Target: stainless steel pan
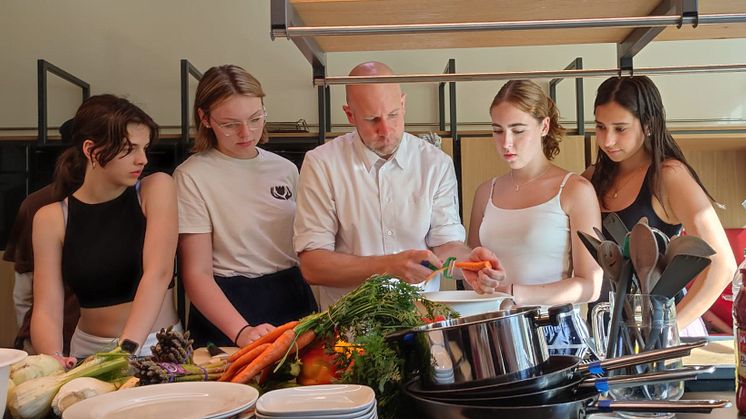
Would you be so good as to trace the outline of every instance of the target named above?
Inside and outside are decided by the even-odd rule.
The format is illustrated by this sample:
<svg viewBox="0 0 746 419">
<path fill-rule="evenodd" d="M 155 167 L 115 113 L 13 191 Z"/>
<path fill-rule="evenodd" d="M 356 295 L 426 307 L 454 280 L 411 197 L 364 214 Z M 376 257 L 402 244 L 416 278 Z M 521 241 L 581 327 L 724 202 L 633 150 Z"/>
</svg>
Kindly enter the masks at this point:
<svg viewBox="0 0 746 419">
<path fill-rule="evenodd" d="M 388 338 L 398 340 L 401 352 L 414 352 L 413 358 L 420 361 L 419 368 L 423 386 L 431 388 L 453 388 L 472 387 L 492 383 L 509 382 L 534 376 L 540 372 L 540 367 L 549 358 L 545 338 L 540 326 L 556 324 L 558 317 L 572 309 L 571 305 L 551 307 L 547 315 L 542 315 L 538 307 L 523 307 L 438 322 L 389 335 Z"/>
</svg>

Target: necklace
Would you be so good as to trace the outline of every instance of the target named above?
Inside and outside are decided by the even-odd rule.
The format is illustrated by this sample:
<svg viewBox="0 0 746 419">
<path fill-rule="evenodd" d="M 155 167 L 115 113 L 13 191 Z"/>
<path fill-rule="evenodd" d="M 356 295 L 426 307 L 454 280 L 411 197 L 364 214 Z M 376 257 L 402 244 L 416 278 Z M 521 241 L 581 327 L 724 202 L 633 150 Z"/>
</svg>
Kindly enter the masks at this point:
<svg viewBox="0 0 746 419">
<path fill-rule="evenodd" d="M 617 188 L 616 188 L 611 197 L 612 199 L 616 199 L 618 196 L 618 192 L 620 191 L 629 184 L 632 179 L 635 178 L 638 173 L 639 169 L 640 168 L 636 169 L 629 175 L 628 176 L 625 182 Z"/>
<path fill-rule="evenodd" d="M 514 181 L 513 170 L 511 169 L 510 173 L 511 181 L 513 185 L 514 188 L 514 192 L 519 192 L 521 186 L 524 186 L 529 183 L 543 176 L 551 168 L 550 164 L 545 170 L 538 175 L 519 185 Z"/>
</svg>

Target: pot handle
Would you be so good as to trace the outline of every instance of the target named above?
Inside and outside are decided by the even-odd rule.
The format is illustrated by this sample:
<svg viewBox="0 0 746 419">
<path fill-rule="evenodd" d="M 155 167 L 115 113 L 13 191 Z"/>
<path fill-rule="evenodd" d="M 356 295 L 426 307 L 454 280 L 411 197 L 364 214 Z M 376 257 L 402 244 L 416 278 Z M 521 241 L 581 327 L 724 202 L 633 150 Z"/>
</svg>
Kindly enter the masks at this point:
<svg viewBox="0 0 746 419">
<path fill-rule="evenodd" d="M 534 324 L 536 327 L 543 326 L 550 326 L 548 325 L 557 326 L 560 324 L 560 320 L 564 317 L 571 314 L 574 308 L 573 304 L 566 304 L 562 305 L 549 307 L 547 315 L 540 315 L 535 318 Z"/>
<path fill-rule="evenodd" d="M 577 370 L 582 373 L 590 371 L 593 373 L 599 368 L 608 370 L 621 368 L 650 362 L 675 358 L 688 355 L 692 349 L 704 346 L 707 342 L 706 338 L 705 339 L 683 344 L 662 349 L 654 350 L 632 355 L 627 355 L 615 358 L 608 358 L 603 361 L 579 365 Z"/>
<path fill-rule="evenodd" d="M 583 380 L 580 384 L 581 387 L 595 387 L 600 391 L 606 391 L 610 388 L 615 388 L 634 387 L 643 384 L 648 384 L 663 383 L 680 380 L 692 380 L 697 379 L 700 375 L 713 373 L 715 370 L 715 366 L 693 366 L 676 369 L 639 374 L 611 376 L 612 377 L 588 378 Z"/>
<path fill-rule="evenodd" d="M 702 413 L 709 414 L 715 408 L 724 408 L 731 407 L 732 403 L 727 400 L 689 400 L 667 401 L 621 401 L 599 400 L 588 406 L 587 413 L 596 412 L 607 412 L 614 411 L 664 413 Z"/>
</svg>

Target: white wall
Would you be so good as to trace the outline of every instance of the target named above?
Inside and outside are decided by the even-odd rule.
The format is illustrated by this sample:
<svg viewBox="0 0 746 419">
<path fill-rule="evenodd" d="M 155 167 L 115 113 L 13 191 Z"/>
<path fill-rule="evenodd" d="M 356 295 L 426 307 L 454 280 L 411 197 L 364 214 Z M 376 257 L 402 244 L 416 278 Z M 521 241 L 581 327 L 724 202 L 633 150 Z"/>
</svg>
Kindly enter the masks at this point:
<svg viewBox="0 0 746 419">
<path fill-rule="evenodd" d="M 310 123 L 317 122 L 316 91 L 311 84 L 311 68 L 291 42 L 284 39 L 271 41 L 269 35 L 269 2 L 257 0 L 222 0 L 209 2 L 190 0 L 126 1 L 104 0 L 2 0 L 0 16 L 0 128 L 36 126 L 36 59 L 43 58 L 91 83 L 93 93 L 109 92 L 126 95 L 145 109 L 162 125 L 179 125 L 179 59 L 186 58 L 203 71 L 214 64 L 232 63 L 244 66 L 262 82 L 268 94 L 266 102 L 272 121 L 293 121 L 303 117 Z M 328 55 L 329 75 L 344 75 L 357 63 L 372 59 L 384 61 L 400 73 L 440 73 L 449 58 L 455 58 L 458 72 L 549 70 L 561 69 L 577 56 L 583 57 L 586 68 L 610 68 L 615 66 L 615 46 L 599 45 L 349 53 L 337 53 Z M 746 73 L 661 76 L 654 78 L 662 91 L 670 119 L 734 119 L 746 124 Z M 635 60 L 636 67 L 746 62 L 746 40 L 665 42 L 649 45 Z M 501 82 L 471 82 L 458 84 L 458 117 L 461 122 L 483 122 L 488 120 L 487 108 Z M 408 95 L 408 122 L 435 122 L 437 118 L 437 90 L 435 84 L 411 84 L 404 87 Z M 55 125 L 72 115 L 79 101 L 78 89 L 50 76 L 50 125 Z M 560 109 L 565 119 L 575 119 L 574 83 L 567 79 L 558 88 Z M 341 107 L 344 99 L 342 87 L 336 86 L 332 88 L 332 117 L 335 124 L 346 123 Z M 585 84 L 586 120 L 592 120 L 592 101 L 601 79 L 587 79 Z"/>
<path fill-rule="evenodd" d="M 398 73 L 430 73 L 442 71 L 449 58 L 455 58 L 457 72 L 500 72 L 554 70 L 562 69 L 577 57 L 582 57 L 585 69 L 603 69 L 616 68 L 616 48 L 614 44 L 591 45 L 488 48 L 417 51 L 414 55 L 411 51 L 348 53 L 329 54 L 333 75 L 339 75 L 359 62 L 374 59 L 389 63 Z M 746 72 L 736 73 L 674 75 L 652 77 L 663 94 L 669 120 L 695 119 L 740 119 L 741 124 L 746 123 Z M 635 59 L 635 67 L 649 67 L 746 63 L 746 39 L 732 40 L 658 42 L 648 45 Z M 503 82 L 465 82 L 457 84 L 458 122 L 483 122 L 489 120 L 488 107 Z M 434 84 L 409 84 L 404 87 L 408 95 L 408 112 L 410 121 L 435 121 L 437 117 L 437 90 Z M 575 120 L 575 80 L 566 80 L 558 85 L 558 101 L 563 119 Z M 584 83 L 585 119 L 591 121 L 596 89 L 605 78 L 588 78 Z M 343 88 L 333 89 L 332 106 L 338 108 L 344 101 Z M 538 81 L 548 89 L 548 80 Z M 339 121 L 342 115 L 335 115 Z"/>
<path fill-rule="evenodd" d="M 43 58 L 90 83 L 93 93 L 111 92 L 125 95 L 142 106 L 161 124 L 176 125 L 180 123 L 179 63 L 182 58 L 188 59 L 203 72 L 212 65 L 232 63 L 244 66 L 260 80 L 268 94 L 267 102 L 272 118 L 276 120 L 294 120 L 302 117 L 315 120 L 316 97 L 311 85 L 310 66 L 289 41 L 272 42 L 269 37 L 269 2 L 253 0 L 196 1 L 192 0 L 129 0 L 125 1 L 107 0 L 2 0 L 0 7 L 0 35 L 1 78 L 0 127 L 19 126 L 36 126 L 36 59 Z M 50 75 L 50 124 L 56 124 L 71 116 L 80 100 L 78 89 Z"/>
</svg>

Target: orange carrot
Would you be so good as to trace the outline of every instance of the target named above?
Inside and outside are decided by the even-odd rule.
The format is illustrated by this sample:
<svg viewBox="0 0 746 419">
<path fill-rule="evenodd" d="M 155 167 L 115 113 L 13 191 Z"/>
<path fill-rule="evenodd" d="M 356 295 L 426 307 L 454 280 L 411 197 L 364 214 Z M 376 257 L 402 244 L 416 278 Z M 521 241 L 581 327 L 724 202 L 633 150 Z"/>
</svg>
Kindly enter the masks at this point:
<svg viewBox="0 0 746 419">
<path fill-rule="evenodd" d="M 476 262 L 456 262 L 455 267 L 465 270 L 474 271 L 478 271 L 484 269 L 492 269 L 492 264 L 488 261 L 480 261 Z"/>
<path fill-rule="evenodd" d="M 265 343 L 255 347 L 255 348 L 246 353 L 237 360 L 232 362 L 226 371 L 220 377 L 219 381 L 230 381 L 234 374 L 238 372 L 243 367 L 248 364 L 252 361 L 257 357 L 271 345 L 270 343 Z"/>
<path fill-rule="evenodd" d="M 291 321 L 279 326 L 270 332 L 256 340 L 246 345 L 232 355 L 227 359 L 232 362 L 239 358 L 261 344 L 274 342 L 278 338 L 287 330 L 295 327 L 300 322 L 296 321 Z"/>
<path fill-rule="evenodd" d="M 231 379 L 231 382 L 242 383 L 246 384 L 255 376 L 265 368 L 282 359 L 291 348 L 295 339 L 295 350 L 299 350 L 311 343 L 316 337 L 315 332 L 310 330 L 303 333 L 296 338 L 295 330 L 291 329 L 286 331 L 278 338 L 263 352 L 247 365 L 241 369 L 239 373 Z"/>
</svg>

